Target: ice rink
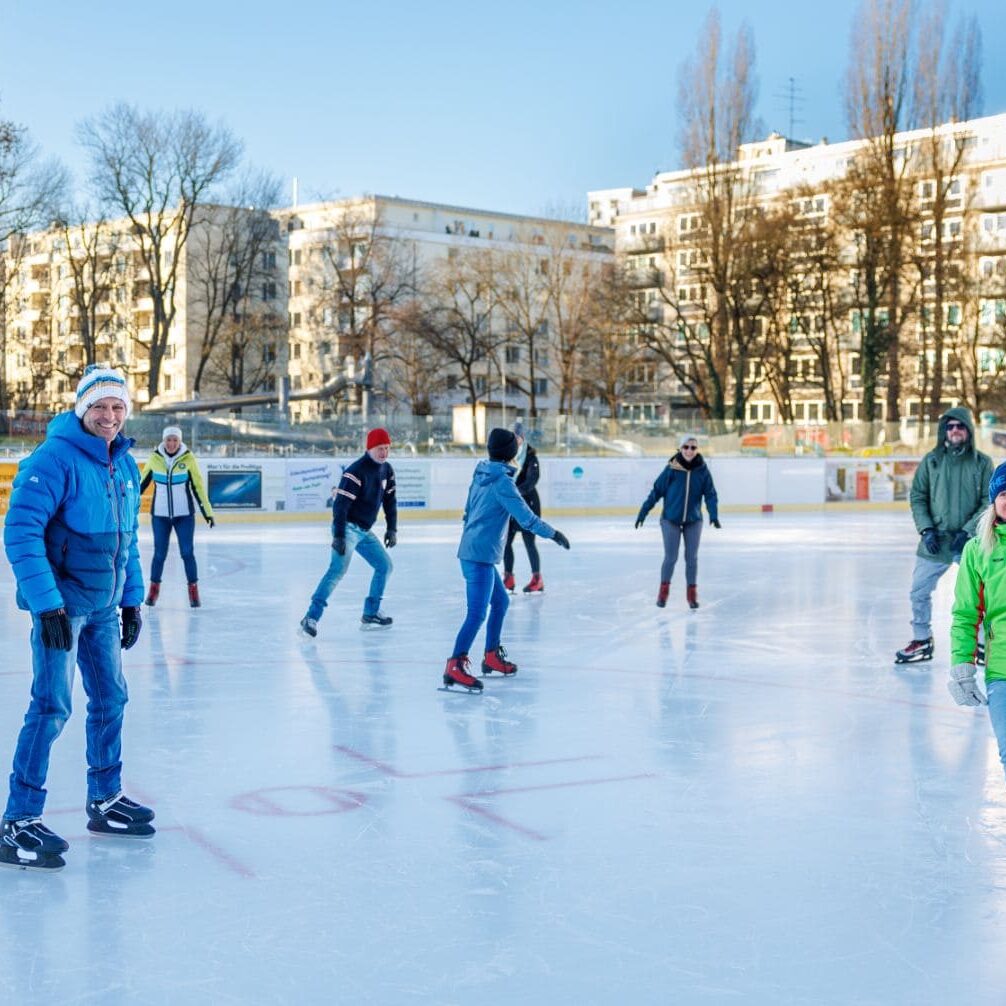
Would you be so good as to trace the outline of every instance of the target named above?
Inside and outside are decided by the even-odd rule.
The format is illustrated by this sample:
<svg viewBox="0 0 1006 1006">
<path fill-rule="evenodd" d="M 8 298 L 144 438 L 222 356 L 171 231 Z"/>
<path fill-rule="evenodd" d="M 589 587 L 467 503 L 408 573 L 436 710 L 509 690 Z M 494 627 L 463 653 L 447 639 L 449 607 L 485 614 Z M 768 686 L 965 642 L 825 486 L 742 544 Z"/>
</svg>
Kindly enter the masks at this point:
<svg viewBox="0 0 1006 1006">
<path fill-rule="evenodd" d="M 634 532 L 631 519 L 553 520 L 572 539 L 571 553 L 541 542 L 545 596 L 514 596 L 504 635 L 517 677 L 487 679 L 483 696 L 436 690 L 464 608 L 455 522 L 403 523 L 384 610 L 396 619 L 390 630 L 361 631 L 358 617 L 370 569 L 357 559 L 334 595 L 315 642 L 299 637 L 296 626 L 329 556 L 327 524 L 226 524 L 196 530 L 204 608 L 190 611 L 177 553 L 169 559 L 161 599 L 125 661 L 131 693 L 125 727 L 125 791 L 156 807 L 158 835 L 149 843 L 89 837 L 84 827 L 83 695 L 78 681 L 75 714 L 54 749 L 45 820 L 72 843 L 65 870 L 53 877 L 0 869 L 0 993 L 9 1003 L 354 1003 L 383 1004 L 1002 1003 L 1006 982 L 1000 927 L 1006 923 L 1006 787 L 985 711 L 956 708 L 945 687 L 952 574 L 937 590 L 934 663 L 894 667 L 893 652 L 909 640 L 908 587 L 917 539 L 907 512 L 727 514 L 722 531 L 703 531 L 697 612 L 686 609 L 681 565 L 666 610 L 654 607 L 661 553 L 657 520 Z M 0 761 L 6 774 L 29 692 L 27 617 L 15 609 L 10 568 L 0 570 L 4 651 L 0 664 Z M 518 538 L 518 588 L 529 576 Z M 152 541 L 143 529 L 144 575 Z"/>
</svg>

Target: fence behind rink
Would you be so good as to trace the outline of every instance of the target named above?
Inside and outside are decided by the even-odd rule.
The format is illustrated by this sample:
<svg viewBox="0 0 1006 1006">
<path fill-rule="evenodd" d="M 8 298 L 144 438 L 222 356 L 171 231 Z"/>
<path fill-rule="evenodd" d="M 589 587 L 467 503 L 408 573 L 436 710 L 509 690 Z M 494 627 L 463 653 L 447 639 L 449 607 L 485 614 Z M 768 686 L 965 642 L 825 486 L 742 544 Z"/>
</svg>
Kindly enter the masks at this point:
<svg viewBox="0 0 1006 1006">
<path fill-rule="evenodd" d="M 918 459 L 715 457 L 708 460 L 724 511 L 820 508 L 842 504 L 904 506 Z M 335 458 L 278 459 L 257 457 L 200 460 L 215 512 L 224 517 L 271 517 L 277 519 L 320 519 L 330 512 L 326 504 L 344 469 L 357 455 Z M 540 456 L 541 477 L 538 487 L 545 517 L 571 515 L 595 516 L 635 515 L 667 460 L 653 457 L 627 458 Z M 390 457 L 395 471 L 400 518 L 458 518 L 462 513 L 476 458 L 430 458 Z"/>
</svg>

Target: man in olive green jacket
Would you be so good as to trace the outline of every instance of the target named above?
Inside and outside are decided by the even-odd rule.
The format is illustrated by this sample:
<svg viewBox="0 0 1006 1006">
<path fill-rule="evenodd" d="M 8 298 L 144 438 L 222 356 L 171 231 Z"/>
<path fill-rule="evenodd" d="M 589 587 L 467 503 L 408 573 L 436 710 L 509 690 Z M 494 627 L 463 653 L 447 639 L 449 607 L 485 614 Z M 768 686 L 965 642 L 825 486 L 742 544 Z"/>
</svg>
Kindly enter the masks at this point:
<svg viewBox="0 0 1006 1006">
<path fill-rule="evenodd" d="M 924 456 L 915 474 L 910 494 L 912 515 L 920 537 L 910 594 L 912 610 L 912 641 L 896 654 L 896 662 L 913 662 L 933 659 L 933 644 L 931 628 L 932 594 L 938 581 L 953 563 L 959 562 L 964 545 L 974 534 L 977 521 L 984 508 L 993 466 L 991 459 L 975 448 L 973 419 L 969 410 L 961 406 L 950 409 L 940 417 L 937 446 Z"/>
</svg>

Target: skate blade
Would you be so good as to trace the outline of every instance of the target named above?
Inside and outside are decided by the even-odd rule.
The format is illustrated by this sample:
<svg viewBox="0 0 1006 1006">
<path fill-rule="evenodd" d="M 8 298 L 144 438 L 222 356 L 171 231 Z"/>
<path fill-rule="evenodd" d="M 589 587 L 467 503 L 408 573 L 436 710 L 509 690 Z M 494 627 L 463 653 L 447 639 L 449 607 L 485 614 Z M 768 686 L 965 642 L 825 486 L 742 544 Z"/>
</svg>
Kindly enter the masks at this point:
<svg viewBox="0 0 1006 1006">
<path fill-rule="evenodd" d="M 437 690 L 442 692 L 451 693 L 455 693 L 482 694 L 484 689 L 465 686 L 458 684 L 454 686 L 441 685 Z"/>
<path fill-rule="evenodd" d="M 96 837 L 105 838 L 148 839 L 156 836 L 156 830 L 149 824 L 135 826 L 133 829 L 112 830 L 107 828 L 93 827 L 90 821 L 86 827 L 90 834 Z"/>
<path fill-rule="evenodd" d="M 900 657 L 896 656 L 895 661 L 896 665 L 908 664 L 925 662 L 929 662 L 933 660 L 933 655 L 928 656 L 914 657 Z"/>
<path fill-rule="evenodd" d="M 54 873 L 61 871 L 66 866 L 65 861 L 59 854 L 50 854 L 46 856 L 41 856 L 33 860 L 23 860 L 19 859 L 12 861 L 5 859 L 0 859 L 0 867 L 28 871 Z"/>
</svg>

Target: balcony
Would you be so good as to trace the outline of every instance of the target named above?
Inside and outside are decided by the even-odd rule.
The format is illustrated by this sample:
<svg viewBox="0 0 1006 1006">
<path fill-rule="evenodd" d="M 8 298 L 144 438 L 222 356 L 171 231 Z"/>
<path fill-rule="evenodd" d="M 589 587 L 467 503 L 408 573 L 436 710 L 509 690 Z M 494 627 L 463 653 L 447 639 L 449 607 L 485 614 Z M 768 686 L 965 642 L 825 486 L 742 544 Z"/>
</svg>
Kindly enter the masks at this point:
<svg viewBox="0 0 1006 1006">
<path fill-rule="evenodd" d="M 626 254 L 654 253 L 663 252 L 665 245 L 665 238 L 661 235 L 654 234 L 652 235 L 634 235 L 627 238 L 622 246 L 621 251 Z"/>
<path fill-rule="evenodd" d="M 663 274 L 661 270 L 654 268 L 646 268 L 642 269 L 627 270 L 624 274 L 624 280 L 627 286 L 631 288 L 637 288 L 658 287 L 663 285 Z"/>
</svg>

